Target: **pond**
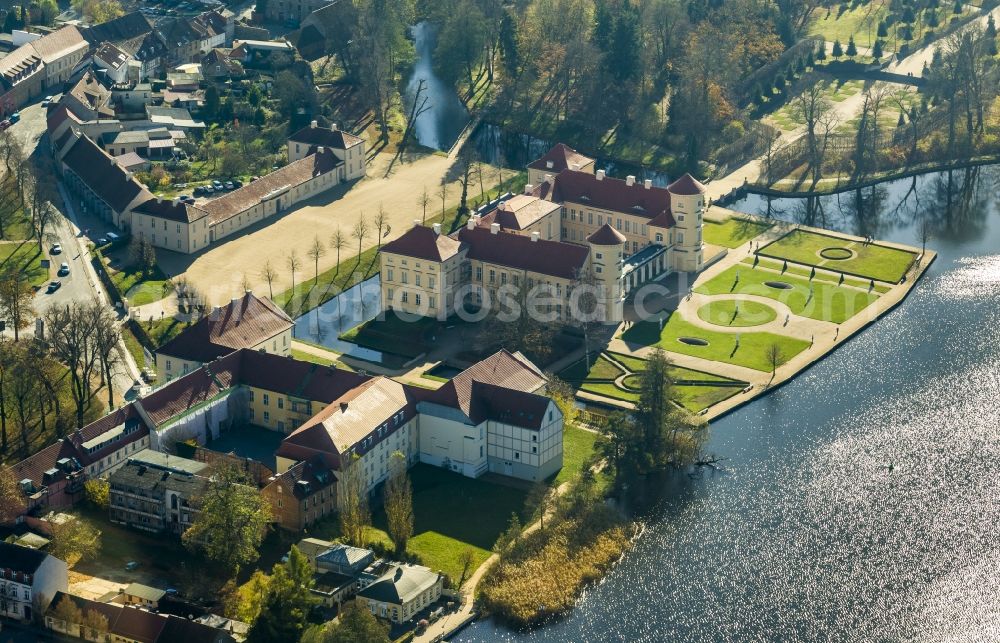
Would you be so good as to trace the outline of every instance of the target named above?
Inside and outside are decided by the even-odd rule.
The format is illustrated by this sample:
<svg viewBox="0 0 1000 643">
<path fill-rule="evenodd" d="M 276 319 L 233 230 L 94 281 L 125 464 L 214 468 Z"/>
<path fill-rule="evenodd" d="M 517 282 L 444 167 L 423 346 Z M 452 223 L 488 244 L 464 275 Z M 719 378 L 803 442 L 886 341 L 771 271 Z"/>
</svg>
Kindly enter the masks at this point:
<svg viewBox="0 0 1000 643">
<path fill-rule="evenodd" d="M 1000 480 L 995 467 L 1000 455 L 1000 325 L 996 321 L 1000 290 L 1000 172 L 993 167 L 930 175 L 842 195 L 809 200 L 748 198 L 732 207 L 855 234 L 920 246 L 924 226 L 931 230 L 929 244 L 940 256 L 905 302 L 790 383 L 713 423 L 708 451 L 724 458 L 721 469 L 678 474 L 661 488 L 662 499 L 646 518 L 648 528 L 635 547 L 604 581 L 590 589 L 567 619 L 533 632 L 514 633 L 490 621 L 475 623 L 452 641 L 684 641 L 688 643 L 800 641 L 1000 641 Z"/>
<path fill-rule="evenodd" d="M 376 275 L 356 285 L 330 300 L 294 320 L 293 337 L 328 347 L 341 353 L 377 363 L 382 361 L 382 353 L 356 344 L 338 339 L 340 334 L 376 317 L 381 310 L 380 287 L 379 277 Z"/>
<path fill-rule="evenodd" d="M 424 83 L 420 101 L 427 97 L 426 110 L 419 114 L 413 125 L 413 135 L 420 144 L 434 149 L 447 151 L 456 140 L 470 120 L 468 112 L 456 93 L 455 88 L 438 77 L 433 68 L 433 54 L 436 42 L 437 27 L 429 22 L 423 21 L 411 27 L 417 59 L 407 85 L 405 96 L 407 113 L 411 109 L 421 81 Z"/>
</svg>

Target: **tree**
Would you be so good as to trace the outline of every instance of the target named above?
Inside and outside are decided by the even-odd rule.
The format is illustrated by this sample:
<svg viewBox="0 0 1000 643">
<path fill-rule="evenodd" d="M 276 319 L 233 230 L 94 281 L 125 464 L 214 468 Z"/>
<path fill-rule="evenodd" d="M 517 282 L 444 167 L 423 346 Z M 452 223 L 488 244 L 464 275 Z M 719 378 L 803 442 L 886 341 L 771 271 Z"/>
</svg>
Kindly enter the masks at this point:
<svg viewBox="0 0 1000 643">
<path fill-rule="evenodd" d="M 18 481 L 9 466 L 1 466 L 0 471 L 0 524 L 11 524 L 24 513 L 27 507 L 27 501 Z"/>
<path fill-rule="evenodd" d="M 93 478 L 88 480 L 84 484 L 85 494 L 88 502 L 95 507 L 101 509 L 107 509 L 110 502 L 110 485 L 108 480 L 100 478 Z"/>
<path fill-rule="evenodd" d="M 422 224 L 426 224 L 426 219 L 427 207 L 430 202 L 430 198 L 425 184 L 421 194 L 418 198 L 417 205 L 422 208 Z"/>
<path fill-rule="evenodd" d="M 262 279 L 266 281 L 269 291 L 269 298 L 273 300 L 273 281 L 277 278 L 277 274 L 269 260 L 267 260 L 264 265 L 260 274 Z"/>
<path fill-rule="evenodd" d="M 317 602 L 310 591 L 314 583 L 311 565 L 296 545 L 292 545 L 287 562 L 274 565 L 262 608 L 247 636 L 246 643 L 275 643 L 300 640 L 310 609 Z"/>
<path fill-rule="evenodd" d="M 881 40 L 876 40 L 873 46 L 872 53 L 873 57 L 877 60 L 881 59 L 884 55 L 883 44 Z"/>
<path fill-rule="evenodd" d="M 271 577 L 260 570 L 255 570 L 249 581 L 237 588 L 232 601 L 227 604 L 226 615 L 252 625 L 257 619 L 262 609 L 269 592 Z"/>
<path fill-rule="evenodd" d="M 203 115 L 208 119 L 214 119 L 218 114 L 220 106 L 220 95 L 217 87 L 213 84 L 209 83 L 209 84 L 205 91 L 204 104 L 202 110 Z"/>
<path fill-rule="evenodd" d="M 68 630 L 70 626 L 77 625 L 82 625 L 84 618 L 84 613 L 76 604 L 72 597 L 67 594 L 63 594 L 61 600 L 53 607 L 51 615 L 53 619 L 62 623 L 63 629 Z"/>
<path fill-rule="evenodd" d="M 388 624 L 379 621 L 371 611 L 361 607 L 354 602 L 349 602 L 341 610 L 338 619 L 321 626 L 313 626 L 302 635 L 301 643 L 390 643 Z"/>
<path fill-rule="evenodd" d="M 346 239 L 341 228 L 338 225 L 338 227 L 332 236 L 330 242 L 331 246 L 336 252 L 336 257 L 337 269 L 339 272 L 341 250 L 346 246 Z"/>
<path fill-rule="evenodd" d="M 439 186 L 438 193 L 441 199 L 441 215 L 443 219 L 445 212 L 445 207 L 448 190 L 448 184 L 443 178 Z"/>
<path fill-rule="evenodd" d="M 380 202 L 378 211 L 373 220 L 373 223 L 376 229 L 376 234 L 377 248 L 380 248 L 384 229 L 386 234 L 389 232 L 388 227 L 387 215 L 381 203 Z"/>
<path fill-rule="evenodd" d="M 60 522 L 50 522 L 51 542 L 49 548 L 49 553 L 58 558 L 63 560 L 71 567 L 75 565 L 82 560 L 90 560 L 97 556 L 101 548 L 101 531 L 76 516 L 68 515 Z"/>
<path fill-rule="evenodd" d="M 766 349 L 766 359 L 772 370 L 772 381 L 775 375 L 777 367 L 783 364 L 784 360 L 783 352 L 781 346 L 776 342 L 771 342 Z"/>
<path fill-rule="evenodd" d="M 117 320 L 112 310 L 98 305 L 92 305 L 87 310 L 92 328 L 91 340 L 93 344 L 93 349 L 99 363 L 102 385 L 106 385 L 108 390 L 108 408 L 113 408 L 114 404 L 113 385 L 113 368 L 119 360 L 118 346 L 121 338 Z"/>
<path fill-rule="evenodd" d="M 543 481 L 537 481 L 532 486 L 527 498 L 526 504 L 539 516 L 540 528 L 544 531 L 544 524 L 545 514 L 549 509 L 554 496 L 554 489 Z"/>
<path fill-rule="evenodd" d="M 387 520 L 387 531 L 394 544 L 396 556 L 400 556 L 405 552 L 407 543 L 413 533 L 414 524 L 413 497 L 412 486 L 407 471 L 407 464 L 406 457 L 401 451 L 394 451 L 390 458 L 390 474 L 384 488 L 384 508 Z"/>
<path fill-rule="evenodd" d="M 832 55 L 836 58 L 840 58 L 844 54 L 842 46 L 838 38 L 834 43 L 832 50 Z"/>
<path fill-rule="evenodd" d="M 888 37 L 888 25 L 883 21 L 878 23 L 877 34 L 878 38 L 884 38 Z"/>
<path fill-rule="evenodd" d="M 462 571 L 459 580 L 456 585 L 461 588 L 470 571 L 475 560 L 475 551 L 470 547 L 466 547 L 459 556 L 459 561 L 462 566 Z"/>
<path fill-rule="evenodd" d="M 293 249 L 286 258 L 287 265 L 290 271 L 291 277 L 291 291 L 292 295 L 289 301 L 294 301 L 296 298 L 295 283 L 295 274 L 301 265 L 300 260 Z"/>
<path fill-rule="evenodd" d="M 366 531 L 371 522 L 371 517 L 368 505 L 368 495 L 361 467 L 357 462 L 359 456 L 348 453 L 341 456 L 339 492 L 339 503 L 340 507 L 339 516 L 340 532 L 349 544 L 359 547 L 366 546 Z"/>
<path fill-rule="evenodd" d="M 19 341 L 19 331 L 27 328 L 35 314 L 33 306 L 34 292 L 27 273 L 17 262 L 7 261 L 0 274 L 0 308 L 4 312 L 6 320 L 12 327 L 15 341 Z"/>
<path fill-rule="evenodd" d="M 857 48 L 853 36 L 850 36 L 846 51 L 846 55 L 852 58 L 856 56 L 858 52 L 857 53 Z"/>
<path fill-rule="evenodd" d="M 358 256 L 359 262 L 361 254 L 363 242 L 370 232 L 367 221 L 362 213 L 352 231 L 352 237 L 356 239 L 359 245 Z"/>
<path fill-rule="evenodd" d="M 55 306 L 48 309 L 43 316 L 47 342 L 52 353 L 56 358 L 68 367 L 70 378 L 70 389 L 76 409 L 76 426 L 81 427 L 85 425 L 84 415 L 93 395 L 90 384 L 94 376 L 99 373 L 101 357 L 95 337 L 95 326 L 106 312 L 103 305 L 97 300 L 87 304 L 73 302 L 65 307 Z"/>
<path fill-rule="evenodd" d="M 271 519 L 270 507 L 257 488 L 251 484 L 240 470 L 234 467 L 223 465 L 216 468 L 204 492 L 193 501 L 199 511 L 192 525 L 181 537 L 187 548 L 204 556 L 232 578 L 242 566 L 254 562 L 260 556 L 259 549 Z"/>
<path fill-rule="evenodd" d="M 579 411 L 576 405 L 575 391 L 571 385 L 563 380 L 554 375 L 548 375 L 547 393 L 562 414 L 564 427 L 571 426 L 575 424 Z"/>
<path fill-rule="evenodd" d="M 318 284 L 318 262 L 326 254 L 326 250 L 322 242 L 316 235 L 312 244 L 307 251 L 307 256 L 314 261 L 314 284 Z"/>
</svg>

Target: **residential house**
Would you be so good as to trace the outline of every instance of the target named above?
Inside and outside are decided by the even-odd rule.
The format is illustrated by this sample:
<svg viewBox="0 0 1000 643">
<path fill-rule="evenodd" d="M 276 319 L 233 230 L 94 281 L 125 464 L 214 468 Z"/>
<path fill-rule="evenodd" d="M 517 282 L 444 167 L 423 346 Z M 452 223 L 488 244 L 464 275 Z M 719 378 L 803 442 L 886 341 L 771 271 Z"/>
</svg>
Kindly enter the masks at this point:
<svg viewBox="0 0 1000 643">
<path fill-rule="evenodd" d="M 331 0 L 269 0 L 264 11 L 265 20 L 289 24 L 296 26 L 307 18 L 309 14 L 331 3 Z"/>
<path fill-rule="evenodd" d="M 50 602 L 59 592 L 66 592 L 68 584 L 67 563 L 44 552 L 30 548 L 4 542 L 0 542 L 0 615 L 26 622 L 31 622 L 36 609 L 44 613 Z"/>
<path fill-rule="evenodd" d="M 134 60 L 130 54 L 111 42 L 103 42 L 93 54 L 94 67 L 103 72 L 114 85 L 122 85 L 139 80 L 137 71 L 141 65 L 130 65 Z"/>
<path fill-rule="evenodd" d="M 30 44 L 21 46 L 0 59 L 0 115 L 5 117 L 18 110 L 33 99 L 41 95 L 45 77 L 42 59 Z"/>
<path fill-rule="evenodd" d="M 248 291 L 240 298 L 233 299 L 229 304 L 215 309 L 159 348 L 156 353 L 157 372 L 167 381 L 194 370 L 207 363 L 243 348 L 281 355 L 290 355 L 291 335 L 294 322 L 284 311 L 269 299 L 257 296 Z"/>
<path fill-rule="evenodd" d="M 63 83 L 67 82 L 79 68 L 89 49 L 89 44 L 76 26 L 68 25 L 32 41 L 28 44 L 41 59 L 44 66 L 44 80 L 41 89 L 61 90 Z"/>
<path fill-rule="evenodd" d="M 112 93 L 97 78 L 93 72 L 87 71 L 60 99 L 60 105 L 65 107 L 81 120 L 115 119 L 116 114 L 112 101 Z"/>
<path fill-rule="evenodd" d="M 215 82 L 224 82 L 236 78 L 241 78 L 245 75 L 242 65 L 239 61 L 231 59 L 229 55 L 229 50 L 221 48 L 214 48 L 204 55 L 201 60 L 202 73 L 205 79 Z"/>
<path fill-rule="evenodd" d="M 234 40 L 232 49 L 230 53 L 230 58 L 238 61 L 245 66 L 259 66 L 265 64 L 273 55 L 288 56 L 290 63 L 295 53 L 295 47 L 288 42 L 283 40 Z"/>
<path fill-rule="evenodd" d="M 140 607 L 153 610 L 159 609 L 160 603 L 166 595 L 165 590 L 134 582 L 126 586 L 122 592 L 120 597 L 122 602 L 126 605 Z"/>
<path fill-rule="evenodd" d="M 322 457 L 315 457 L 307 461 L 295 462 L 284 471 L 271 477 L 261 490 L 262 496 L 268 501 L 275 521 L 285 529 L 299 531 L 335 513 L 339 509 L 336 485 L 337 477 Z"/>
<path fill-rule="evenodd" d="M 165 127 L 171 130 L 200 130 L 205 128 L 205 123 L 199 120 L 194 119 L 188 110 L 183 108 L 147 105 L 146 110 L 147 117 L 150 123 L 155 127 Z"/>
<path fill-rule="evenodd" d="M 303 58 L 312 61 L 332 52 L 339 54 L 343 52 L 352 37 L 352 31 L 356 22 L 356 11 L 353 3 L 347 0 L 335 0 L 316 9 L 301 21 L 300 28 L 287 36 L 293 43 Z"/>
<path fill-rule="evenodd" d="M 145 187 L 137 181 L 132 173 L 121 168 L 115 160 L 86 136 L 77 136 L 70 131 L 70 139 L 62 146 L 66 149 L 59 165 L 67 187 L 80 199 L 79 205 L 87 212 L 96 214 L 103 219 L 123 230 L 130 229 L 133 208 L 154 198 Z"/>
<path fill-rule="evenodd" d="M 133 206 L 130 210 L 131 216 L 129 228 L 132 235 L 150 242 L 153 246 L 181 253 L 190 253 L 208 246 L 210 220 L 207 212 L 201 207 L 181 200 L 177 197 L 171 200 L 156 196 L 149 195 L 146 199 Z"/>
<path fill-rule="evenodd" d="M 109 476 L 110 494 L 109 517 L 111 522 L 154 533 L 172 533 L 180 535 L 193 523 L 197 515 L 197 510 L 192 504 L 193 499 L 203 493 L 209 482 L 208 478 L 202 475 L 209 466 L 204 463 L 146 449 L 137 453 Z"/>
<path fill-rule="evenodd" d="M 59 591 L 45 614 L 45 628 L 59 633 L 95 642 L 112 641 L 116 643 L 175 643 L 179 641 L 186 643 L 236 643 L 232 633 L 223 627 L 214 627 L 209 624 L 176 616 L 152 612 L 145 609 L 113 603 L 103 603 Z M 62 601 L 70 601 L 75 607 L 74 613 L 80 622 L 65 621 L 66 610 L 59 610 Z M 103 629 L 94 628 L 94 623 L 103 623 Z"/>
<path fill-rule="evenodd" d="M 343 544 L 333 544 L 325 551 L 315 556 L 315 564 L 318 572 L 331 572 L 348 576 L 358 576 L 374 562 L 374 551 Z"/>
<path fill-rule="evenodd" d="M 412 619 L 439 599 L 443 590 L 444 576 L 421 565 L 401 564 L 393 567 L 379 578 L 358 592 L 356 602 L 363 609 L 368 609 L 374 615 L 398 624 L 404 623 Z"/>
<path fill-rule="evenodd" d="M 562 143 L 557 143 L 545 154 L 541 157 L 528 164 L 528 184 L 538 186 L 546 180 L 546 175 L 555 176 L 564 170 L 573 170 L 594 173 L 595 160 L 582 154 Z"/>
<path fill-rule="evenodd" d="M 287 155 L 289 163 L 302 159 L 320 149 L 330 150 L 342 163 L 339 170 L 339 181 L 347 181 L 363 178 L 366 173 L 366 152 L 364 139 L 340 130 L 335 124 L 328 128 L 318 126 L 318 121 L 313 120 L 309 127 L 303 128 L 291 135 L 287 143 Z"/>
<path fill-rule="evenodd" d="M 168 52 L 166 45 L 156 34 L 153 22 L 139 11 L 135 11 L 109 21 L 88 27 L 82 31 L 83 36 L 95 50 L 106 43 L 111 43 L 130 56 L 136 67 L 130 74 L 135 73 L 140 81 L 159 74 Z"/>
</svg>

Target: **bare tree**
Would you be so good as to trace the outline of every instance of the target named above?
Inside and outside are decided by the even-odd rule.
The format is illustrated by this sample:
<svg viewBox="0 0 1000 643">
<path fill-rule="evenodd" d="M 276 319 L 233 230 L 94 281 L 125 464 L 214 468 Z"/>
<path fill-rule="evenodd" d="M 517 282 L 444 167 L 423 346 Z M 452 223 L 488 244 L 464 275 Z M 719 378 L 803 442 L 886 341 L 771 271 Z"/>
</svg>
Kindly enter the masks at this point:
<svg viewBox="0 0 1000 643">
<path fill-rule="evenodd" d="M 832 110 L 832 104 L 824 95 L 825 84 L 818 82 L 813 82 L 795 99 L 794 110 L 800 119 L 805 123 L 806 131 L 805 137 L 806 141 L 809 167 L 812 172 L 814 185 L 819 178 L 823 160 L 820 151 L 819 136 L 822 122 Z"/>
<path fill-rule="evenodd" d="M 352 237 L 358 241 L 358 259 L 360 262 L 360 257 L 362 250 L 362 246 L 364 239 L 369 235 L 369 228 L 368 223 L 363 214 L 362 214 L 352 230 Z"/>
<path fill-rule="evenodd" d="M 252 285 L 248 277 L 245 272 L 241 275 L 240 285 L 242 293 L 246 293 L 252 291 Z"/>
<path fill-rule="evenodd" d="M 326 249 L 318 236 L 315 236 L 313 242 L 307 252 L 308 257 L 314 261 L 314 285 L 318 283 L 318 262 L 326 253 Z"/>
<path fill-rule="evenodd" d="M 277 274 L 269 260 L 267 260 L 260 274 L 261 278 L 265 280 L 269 289 L 269 298 L 273 300 L 273 281 L 277 278 Z"/>
<path fill-rule="evenodd" d="M 341 250 L 346 246 L 346 239 L 341 228 L 338 226 L 334 234 L 332 235 L 330 243 L 332 248 L 336 251 L 336 255 L 337 271 L 339 272 Z"/>
<path fill-rule="evenodd" d="M 426 225 L 426 219 L 427 207 L 430 202 L 430 198 L 427 190 L 426 185 L 424 185 L 421 196 L 418 198 L 417 205 L 422 208 L 422 223 Z"/>
<path fill-rule="evenodd" d="M 290 302 L 296 299 L 295 292 L 295 273 L 300 268 L 301 264 L 300 260 L 293 249 L 289 254 L 286 260 L 291 274 L 291 280 L 292 281 Z"/>
<path fill-rule="evenodd" d="M 775 376 L 777 367 L 784 363 L 784 356 L 780 345 L 776 342 L 771 342 L 766 348 L 766 359 L 772 370 L 771 380 L 773 380 Z"/>
<path fill-rule="evenodd" d="M 426 90 L 426 83 L 425 79 L 419 79 L 417 88 L 414 93 L 413 99 L 407 119 L 405 128 L 398 147 L 397 158 L 401 158 L 412 134 L 413 126 L 420 115 L 429 110 L 431 106 L 428 105 L 429 99 L 425 94 Z"/>
<path fill-rule="evenodd" d="M 95 302 L 91 305 L 74 302 L 64 307 L 54 306 L 45 312 L 44 317 L 47 340 L 53 355 L 69 368 L 70 388 L 76 410 L 76 420 L 78 428 L 84 426 L 84 413 L 92 397 L 90 383 L 99 366 L 100 356 L 96 348 L 97 344 L 94 340 L 96 316 L 89 309 L 93 307 L 100 308 L 102 304 Z"/>
<path fill-rule="evenodd" d="M 443 219 L 445 212 L 445 207 L 446 199 L 448 191 L 448 184 L 443 178 L 439 187 L 438 194 L 441 199 L 441 215 Z"/>
<path fill-rule="evenodd" d="M 93 325 L 93 333 L 92 338 L 101 369 L 101 377 L 108 389 L 108 409 L 114 408 L 113 387 L 113 367 L 119 360 L 119 355 L 117 349 L 120 338 L 120 334 L 117 320 L 111 310 L 103 307 L 96 302 L 87 311 Z"/>
<path fill-rule="evenodd" d="M 380 249 L 384 228 L 387 235 L 389 231 L 388 228 L 387 215 L 381 203 L 380 203 L 378 211 L 373 220 L 373 223 L 376 229 L 376 235 L 377 247 Z"/>
<path fill-rule="evenodd" d="M 13 328 L 15 341 L 19 340 L 19 331 L 27 327 L 35 313 L 33 306 L 34 294 L 32 286 L 28 278 L 28 274 L 12 261 L 8 261 L 0 274 L 0 307 Z"/>
</svg>

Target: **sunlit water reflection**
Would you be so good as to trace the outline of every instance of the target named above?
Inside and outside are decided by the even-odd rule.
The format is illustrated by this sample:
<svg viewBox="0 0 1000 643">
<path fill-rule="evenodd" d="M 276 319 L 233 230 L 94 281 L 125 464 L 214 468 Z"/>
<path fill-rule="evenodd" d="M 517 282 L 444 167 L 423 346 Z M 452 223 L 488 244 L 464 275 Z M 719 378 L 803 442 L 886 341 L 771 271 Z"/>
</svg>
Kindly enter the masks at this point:
<svg viewBox="0 0 1000 643">
<path fill-rule="evenodd" d="M 783 641 L 883 641 L 954 642 L 1000 641 L 1000 422 L 1000 223 L 997 218 L 995 168 L 882 186 L 874 199 L 854 194 L 828 198 L 821 208 L 787 200 L 769 205 L 791 220 L 809 216 L 829 227 L 918 245 L 915 222 L 927 218 L 936 228 L 929 245 L 941 252 L 938 260 L 905 303 L 795 381 L 714 424 L 710 450 L 728 458 L 724 473 L 697 477 L 679 476 L 633 551 L 602 583 L 589 590 L 569 618 L 537 631 L 517 634 L 489 622 L 475 624 L 455 640 L 760 642 Z M 753 199 L 734 208 L 767 209 L 762 199 Z"/>
</svg>

